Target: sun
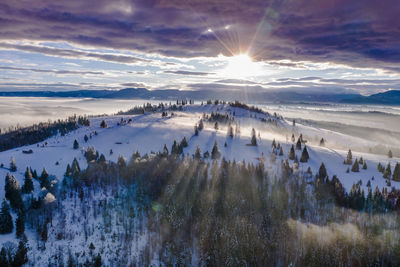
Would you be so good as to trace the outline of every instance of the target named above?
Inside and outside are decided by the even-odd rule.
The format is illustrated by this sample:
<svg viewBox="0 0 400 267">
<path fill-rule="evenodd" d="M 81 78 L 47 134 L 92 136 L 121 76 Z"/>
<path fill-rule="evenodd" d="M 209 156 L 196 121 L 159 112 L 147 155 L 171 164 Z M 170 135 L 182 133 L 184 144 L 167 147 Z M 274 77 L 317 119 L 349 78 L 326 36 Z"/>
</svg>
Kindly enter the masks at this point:
<svg viewBox="0 0 400 267">
<path fill-rule="evenodd" d="M 240 54 L 230 57 L 226 58 L 227 64 L 225 68 L 224 68 L 222 72 L 224 76 L 235 78 L 247 78 L 252 76 L 256 76 L 260 74 L 261 69 L 258 63 L 254 62 L 249 55 L 245 54 Z"/>
</svg>

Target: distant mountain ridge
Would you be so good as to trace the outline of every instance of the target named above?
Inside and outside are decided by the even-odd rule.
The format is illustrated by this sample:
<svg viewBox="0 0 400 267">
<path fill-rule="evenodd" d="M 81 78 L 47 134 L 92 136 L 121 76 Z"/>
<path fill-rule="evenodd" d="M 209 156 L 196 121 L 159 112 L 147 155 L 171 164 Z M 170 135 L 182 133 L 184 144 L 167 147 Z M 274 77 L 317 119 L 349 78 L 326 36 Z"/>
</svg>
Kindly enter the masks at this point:
<svg viewBox="0 0 400 267">
<path fill-rule="evenodd" d="M 163 100 L 188 99 L 202 100 L 211 99 L 238 100 L 256 102 L 300 102 L 304 101 L 315 102 L 326 102 L 380 104 L 400 105 L 400 91 L 393 90 L 368 96 L 363 96 L 359 94 L 312 93 L 305 93 L 290 91 L 253 91 L 249 92 L 246 90 L 212 90 L 208 89 L 204 90 L 178 90 L 174 89 L 166 90 L 149 90 L 145 88 L 127 88 L 119 90 L 87 90 L 65 91 L 58 92 L 54 91 L 26 91 L 0 92 L 0 96 L 5 97 L 68 97 L 91 98 L 122 99 L 156 99 Z"/>
</svg>

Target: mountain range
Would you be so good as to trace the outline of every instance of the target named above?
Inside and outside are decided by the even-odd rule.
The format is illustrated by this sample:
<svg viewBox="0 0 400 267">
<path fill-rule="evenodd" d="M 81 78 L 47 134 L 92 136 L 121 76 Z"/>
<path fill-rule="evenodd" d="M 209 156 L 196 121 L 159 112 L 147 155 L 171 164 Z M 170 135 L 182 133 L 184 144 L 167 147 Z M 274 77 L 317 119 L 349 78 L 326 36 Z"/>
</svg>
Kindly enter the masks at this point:
<svg viewBox="0 0 400 267">
<path fill-rule="evenodd" d="M 247 102 L 327 102 L 369 104 L 381 104 L 400 105 L 400 90 L 393 90 L 366 96 L 358 94 L 328 93 L 305 93 L 290 91 L 258 91 L 236 90 L 177 90 L 173 89 L 169 90 L 149 90 L 145 88 L 127 88 L 119 90 L 86 90 L 64 91 L 24 91 L 0 92 L 0 96 L 5 97 L 68 97 L 91 98 L 124 99 L 154 99 L 165 100 L 188 99 L 202 100 L 213 99 L 223 99 L 228 101 L 239 100 Z"/>
</svg>

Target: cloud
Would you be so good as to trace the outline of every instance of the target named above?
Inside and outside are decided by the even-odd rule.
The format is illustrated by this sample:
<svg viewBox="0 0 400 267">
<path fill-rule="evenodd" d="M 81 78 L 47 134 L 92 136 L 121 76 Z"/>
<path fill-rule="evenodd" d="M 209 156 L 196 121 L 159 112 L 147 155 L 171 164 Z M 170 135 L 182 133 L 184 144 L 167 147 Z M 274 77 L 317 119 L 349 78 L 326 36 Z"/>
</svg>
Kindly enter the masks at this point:
<svg viewBox="0 0 400 267">
<path fill-rule="evenodd" d="M 104 75 L 104 73 L 103 72 L 95 71 L 82 71 L 62 70 L 48 70 L 44 69 L 26 68 L 22 68 L 8 67 L 0 66 L 0 70 L 20 71 L 29 71 L 41 73 L 51 73 L 61 75 Z"/>
<path fill-rule="evenodd" d="M 66 1 L 55 3 L 50 0 L 37 0 L 33 6 L 25 1 L 4 0 L 0 4 L 0 40 L 13 41 L 29 40 L 50 41 L 60 41 L 93 47 L 103 47 L 115 49 L 124 49 L 177 57 L 213 57 L 219 54 L 229 55 L 248 50 L 258 60 L 265 60 L 280 66 L 295 67 L 292 63 L 284 63 L 279 60 L 326 62 L 333 62 L 358 67 L 373 67 L 395 72 L 400 69 L 400 6 L 397 0 L 388 0 L 383 3 L 375 0 L 355 1 L 333 0 L 324 1 L 312 0 L 285 1 L 267 0 L 238 1 L 234 0 L 194 0 L 190 1 L 178 0 L 137 0 L 133 1 L 123 0 L 118 6 L 106 0 Z M 144 62 L 140 59 L 117 55 L 103 55 L 87 53 L 72 56 L 117 62 L 133 63 Z M 38 49 L 37 53 L 61 53 L 68 56 L 68 51 Z M 31 48 L 19 46 L 14 49 L 33 50 Z"/>
<path fill-rule="evenodd" d="M 203 72 L 187 71 L 182 70 L 179 70 L 175 71 L 164 71 L 164 73 L 169 74 L 183 75 L 196 76 L 206 76 L 214 74 L 215 73 Z"/>
<path fill-rule="evenodd" d="M 67 58 L 77 58 L 89 60 L 98 60 L 112 62 L 117 63 L 130 64 L 134 64 L 143 63 L 151 65 L 153 61 L 131 56 L 126 55 L 114 54 L 100 53 L 88 52 L 79 50 L 67 49 L 54 48 L 50 47 L 33 45 L 24 45 L 2 42 L 4 43 L 0 43 L 0 48 L 6 49 L 17 50 L 27 52 L 38 53 L 50 56 L 62 57 Z"/>
</svg>

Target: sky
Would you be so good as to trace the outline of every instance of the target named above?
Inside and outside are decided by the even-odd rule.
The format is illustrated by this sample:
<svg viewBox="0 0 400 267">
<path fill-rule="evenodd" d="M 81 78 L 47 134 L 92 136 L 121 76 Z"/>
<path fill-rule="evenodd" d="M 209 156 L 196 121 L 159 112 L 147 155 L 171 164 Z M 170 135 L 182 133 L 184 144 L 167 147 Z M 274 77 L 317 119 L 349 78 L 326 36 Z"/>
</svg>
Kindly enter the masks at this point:
<svg viewBox="0 0 400 267">
<path fill-rule="evenodd" d="M 1 0 L 0 5 L 0 91 L 64 91 L 84 89 L 117 89 L 139 87 L 150 89 L 177 89 L 181 90 L 224 89 L 239 90 L 244 87 L 256 90 L 294 91 L 299 92 L 359 93 L 365 95 L 391 90 L 400 90 L 400 5 L 398 0 L 251 0 L 244 1 L 226 0 L 145 0 L 141 1 L 115 0 L 71 0 L 67 1 L 45 0 Z"/>
</svg>

